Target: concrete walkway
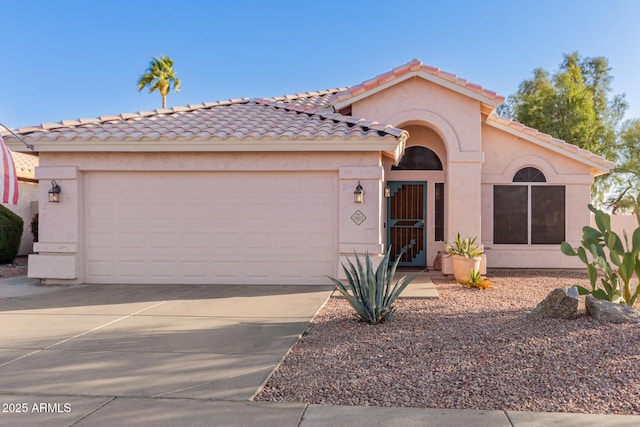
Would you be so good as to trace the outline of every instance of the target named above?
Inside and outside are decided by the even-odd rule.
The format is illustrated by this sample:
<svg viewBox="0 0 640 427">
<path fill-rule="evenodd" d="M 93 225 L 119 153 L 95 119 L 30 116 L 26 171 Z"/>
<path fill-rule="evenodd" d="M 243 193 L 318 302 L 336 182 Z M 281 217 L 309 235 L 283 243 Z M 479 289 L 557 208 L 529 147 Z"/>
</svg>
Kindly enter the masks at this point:
<svg viewBox="0 0 640 427">
<path fill-rule="evenodd" d="M 438 427 L 540 427 L 556 426 L 579 427 L 635 427 L 639 425 L 640 416 L 518 412 L 408 408 L 360 407 L 320 405 L 309 405 L 298 403 L 270 403 L 193 399 L 143 398 L 104 396 L 100 397 L 57 395 L 30 395 L 0 394 L 0 403 L 24 406 L 24 412 L 15 412 L 15 405 L 9 413 L 0 413 L 0 426 L 74 426 L 99 427 L 132 426 L 165 427 L 182 426 L 295 427 L 413 427 L 433 426 Z"/>
<path fill-rule="evenodd" d="M 354 426 L 599 426 L 640 426 L 640 417 L 517 412 L 332 406 L 295 403 L 261 403 L 250 401 L 306 328 L 311 319 L 327 300 L 333 288 L 322 286 L 270 286 L 86 285 L 63 288 L 41 288 L 20 278 L 0 282 L 0 401 L 0 426 Z"/>
<path fill-rule="evenodd" d="M 15 298 L 53 292 L 64 287 L 45 287 L 39 286 L 39 279 L 31 279 L 26 276 L 13 277 L 0 279 L 0 298 Z"/>
</svg>

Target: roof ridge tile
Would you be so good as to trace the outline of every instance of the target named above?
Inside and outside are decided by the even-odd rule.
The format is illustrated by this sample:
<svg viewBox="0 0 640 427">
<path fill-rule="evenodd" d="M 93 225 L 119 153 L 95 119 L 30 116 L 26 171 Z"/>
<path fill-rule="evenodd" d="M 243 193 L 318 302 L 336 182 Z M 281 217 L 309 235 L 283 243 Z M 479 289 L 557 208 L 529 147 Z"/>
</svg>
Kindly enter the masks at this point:
<svg viewBox="0 0 640 427">
<path fill-rule="evenodd" d="M 335 94 L 335 101 L 339 103 L 389 83 L 410 73 L 415 73 L 422 72 L 433 75 L 447 81 L 485 97 L 496 103 L 500 103 L 504 102 L 504 97 L 499 95 L 495 92 L 485 89 L 479 85 L 470 83 L 469 81 L 454 74 L 447 72 L 435 67 L 423 64 L 419 59 L 413 59 L 407 63 L 354 86 L 345 89 Z"/>
</svg>

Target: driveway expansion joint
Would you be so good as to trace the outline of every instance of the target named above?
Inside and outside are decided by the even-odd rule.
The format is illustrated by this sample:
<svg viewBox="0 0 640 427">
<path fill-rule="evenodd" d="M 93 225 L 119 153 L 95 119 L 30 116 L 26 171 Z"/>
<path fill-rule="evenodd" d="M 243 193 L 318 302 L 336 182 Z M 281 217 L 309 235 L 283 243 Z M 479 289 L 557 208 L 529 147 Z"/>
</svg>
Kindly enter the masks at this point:
<svg viewBox="0 0 640 427">
<path fill-rule="evenodd" d="M 100 405 L 96 407 L 89 411 L 74 422 L 70 425 L 70 427 L 77 424 L 83 420 L 87 418 L 93 414 L 97 411 L 106 406 L 117 398 L 116 396 L 111 396 L 111 398 L 107 400 Z"/>
</svg>

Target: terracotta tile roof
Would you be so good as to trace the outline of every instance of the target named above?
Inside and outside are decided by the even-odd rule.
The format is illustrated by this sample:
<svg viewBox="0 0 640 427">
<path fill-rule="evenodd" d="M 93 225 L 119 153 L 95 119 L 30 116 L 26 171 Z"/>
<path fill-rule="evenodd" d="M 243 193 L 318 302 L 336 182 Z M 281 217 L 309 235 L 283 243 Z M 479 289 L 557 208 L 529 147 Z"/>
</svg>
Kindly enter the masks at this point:
<svg viewBox="0 0 640 427">
<path fill-rule="evenodd" d="M 406 138 L 406 132 L 391 126 L 330 112 L 322 113 L 305 112 L 294 97 L 286 102 L 280 102 L 269 100 L 234 100 L 132 114 L 125 114 L 73 121 L 64 121 L 58 124 L 44 124 L 39 127 L 23 128 L 19 129 L 26 141 L 31 142 L 64 140 L 70 141 L 111 140 L 144 140 L 148 141 L 165 140 L 215 140 L 238 139 L 314 139 L 383 138 L 387 137 Z M 311 99 L 311 104 L 322 101 Z M 303 99 L 309 100 L 312 96 Z"/>
<path fill-rule="evenodd" d="M 425 73 L 439 78 L 458 86 L 462 89 L 467 89 L 491 101 L 496 104 L 502 104 L 505 98 L 492 91 L 486 89 L 479 85 L 471 83 L 455 75 L 424 64 L 419 59 L 414 59 L 404 65 L 359 84 L 341 91 L 335 95 L 333 103 L 343 102 L 369 91 L 377 88 L 412 73 Z"/>
<path fill-rule="evenodd" d="M 609 170 L 615 166 L 615 163 L 610 161 L 603 157 L 582 149 L 577 146 L 556 138 L 520 123 L 507 118 L 502 117 L 492 113 L 487 119 L 488 124 L 494 123 L 505 127 L 515 133 L 530 137 L 550 146 L 555 147 L 582 158 Z"/>
<path fill-rule="evenodd" d="M 162 109 L 158 109 L 151 111 L 142 111 L 135 113 L 124 113 L 113 116 L 101 116 L 97 118 L 84 118 L 76 120 L 63 120 L 57 123 L 45 123 L 35 126 L 22 127 L 17 129 L 19 134 L 28 135 L 37 132 L 55 130 L 59 130 L 63 128 L 95 124 L 101 124 L 111 121 L 115 121 L 123 119 L 137 119 L 162 114 L 167 114 L 181 112 L 186 112 L 215 106 L 228 105 L 236 103 L 248 102 L 250 98 L 240 98 L 214 102 L 210 102 L 199 104 Z"/>
<path fill-rule="evenodd" d="M 243 98 L 134 113 L 125 113 L 113 116 L 48 123 L 33 127 L 21 128 L 17 130 L 28 142 L 64 140 L 72 141 L 107 140 L 161 140 L 289 139 L 376 138 L 394 137 L 402 139 L 407 137 L 407 133 L 391 126 L 335 113 L 335 105 L 413 73 L 426 73 L 456 86 L 473 92 L 496 104 L 502 103 L 504 98 L 496 93 L 415 59 L 402 66 L 352 87 L 331 89 L 260 99 Z M 614 164 L 604 158 L 516 122 L 491 114 L 487 119 L 487 123 L 535 140 L 552 148 L 608 169 L 613 168 Z"/>
<path fill-rule="evenodd" d="M 16 169 L 16 171 L 18 178 L 35 179 L 35 169 L 39 164 L 39 159 L 38 155 L 11 151 L 11 155 Z"/>
<path fill-rule="evenodd" d="M 505 99 L 492 92 L 434 68 L 424 65 L 417 59 L 407 64 L 352 88 L 339 88 L 252 100 L 245 98 L 133 113 L 74 120 L 64 120 L 59 123 L 46 123 L 36 126 L 19 128 L 18 132 L 31 142 L 50 140 L 154 140 L 197 139 L 201 140 L 239 138 L 274 138 L 330 138 L 334 137 L 349 138 L 355 135 L 364 138 L 372 136 L 383 137 L 387 135 L 398 137 L 403 134 L 401 130 L 365 120 L 336 114 L 333 105 L 363 91 L 415 71 L 421 71 L 433 74 L 484 95 L 499 100 Z M 290 113 L 308 113 L 313 116 L 301 116 Z M 271 107 L 271 109 L 260 109 L 259 105 Z M 319 121 L 328 120 L 322 127 Z M 333 128 L 327 124 L 333 123 Z"/>
<path fill-rule="evenodd" d="M 334 111 L 332 102 L 335 101 L 334 95 L 348 89 L 346 88 L 338 88 L 319 91 L 294 94 L 264 99 L 267 102 L 276 102 L 283 105 L 287 108 L 297 111 L 306 112 L 330 112 Z"/>
</svg>

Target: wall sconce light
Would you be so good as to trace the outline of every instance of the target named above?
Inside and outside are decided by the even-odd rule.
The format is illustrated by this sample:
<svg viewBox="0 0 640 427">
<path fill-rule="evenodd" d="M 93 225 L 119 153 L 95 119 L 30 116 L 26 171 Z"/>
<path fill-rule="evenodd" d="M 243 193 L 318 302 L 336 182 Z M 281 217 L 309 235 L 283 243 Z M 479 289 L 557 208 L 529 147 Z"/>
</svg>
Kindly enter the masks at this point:
<svg viewBox="0 0 640 427">
<path fill-rule="evenodd" d="M 51 183 L 52 187 L 51 188 L 48 192 L 49 198 L 49 202 L 59 202 L 59 196 L 61 192 L 61 187 L 57 184 L 55 180 L 52 180 Z"/>
<path fill-rule="evenodd" d="M 358 184 L 354 192 L 354 203 L 359 204 L 365 203 L 364 202 L 364 193 L 363 188 L 360 184 L 360 181 L 358 181 Z"/>
<path fill-rule="evenodd" d="M 386 198 L 390 198 L 391 194 L 390 188 L 387 186 L 385 186 L 384 191 L 384 197 Z"/>
</svg>

